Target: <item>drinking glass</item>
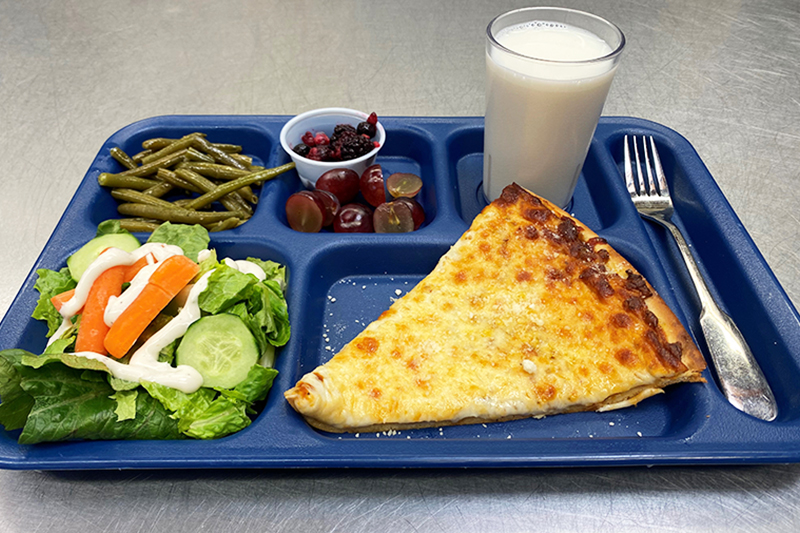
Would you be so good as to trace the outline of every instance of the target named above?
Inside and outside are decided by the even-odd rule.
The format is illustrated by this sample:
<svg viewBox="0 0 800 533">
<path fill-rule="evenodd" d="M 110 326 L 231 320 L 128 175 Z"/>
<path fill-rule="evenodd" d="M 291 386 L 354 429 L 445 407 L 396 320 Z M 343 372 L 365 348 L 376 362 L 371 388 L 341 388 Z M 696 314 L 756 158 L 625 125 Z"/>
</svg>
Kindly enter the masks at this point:
<svg viewBox="0 0 800 533">
<path fill-rule="evenodd" d="M 514 10 L 496 17 L 487 27 L 486 56 L 486 97 L 483 190 L 489 201 L 499 197 L 504 187 L 514 182 L 562 207 L 566 207 L 571 199 L 625 44 L 624 34 L 615 25 L 595 15 L 566 8 L 536 7 Z"/>
</svg>

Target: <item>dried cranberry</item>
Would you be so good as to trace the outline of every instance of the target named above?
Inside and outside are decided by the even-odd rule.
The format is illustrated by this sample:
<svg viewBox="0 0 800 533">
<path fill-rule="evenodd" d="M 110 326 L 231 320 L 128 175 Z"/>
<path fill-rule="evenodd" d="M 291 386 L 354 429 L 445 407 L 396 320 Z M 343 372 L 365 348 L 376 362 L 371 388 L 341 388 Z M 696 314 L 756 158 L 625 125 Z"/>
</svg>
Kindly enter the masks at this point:
<svg viewBox="0 0 800 533">
<path fill-rule="evenodd" d="M 313 147 L 309 149 L 309 153 L 304 156 L 308 158 L 308 159 L 317 161 L 321 161 L 322 160 L 320 155 L 319 150 L 317 147 Z"/>
<path fill-rule="evenodd" d="M 302 143 L 303 143 L 310 147 L 314 147 L 315 145 L 314 136 L 310 131 L 306 131 L 304 135 L 303 135 L 301 139 Z"/>
</svg>

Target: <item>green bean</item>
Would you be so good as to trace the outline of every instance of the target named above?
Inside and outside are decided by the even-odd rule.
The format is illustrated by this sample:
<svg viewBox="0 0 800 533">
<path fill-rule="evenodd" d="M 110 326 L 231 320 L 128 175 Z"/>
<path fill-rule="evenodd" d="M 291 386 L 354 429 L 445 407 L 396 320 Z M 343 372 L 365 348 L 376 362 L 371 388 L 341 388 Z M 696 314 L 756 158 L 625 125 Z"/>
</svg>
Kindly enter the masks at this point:
<svg viewBox="0 0 800 533">
<path fill-rule="evenodd" d="M 152 151 L 150 150 L 144 150 L 130 157 L 135 163 L 140 164 L 142 159 L 152 153 Z"/>
<path fill-rule="evenodd" d="M 213 178 L 230 180 L 247 175 L 251 172 L 247 170 L 243 170 L 226 165 L 211 163 L 187 161 L 179 164 L 177 168 L 190 170 L 207 177 Z"/>
<path fill-rule="evenodd" d="M 194 140 L 199 134 L 193 133 L 176 140 L 163 148 L 143 158 L 142 164 L 146 164 L 157 160 L 179 151 L 184 150 L 193 145 Z"/>
<path fill-rule="evenodd" d="M 227 153 L 231 154 L 236 153 L 240 153 L 242 150 L 242 146 L 238 145 L 223 143 L 212 143 L 212 145 L 221 150 Z"/>
<path fill-rule="evenodd" d="M 185 150 L 181 150 L 167 155 L 167 156 L 145 163 L 134 169 L 130 169 L 118 174 L 120 175 L 145 176 L 153 174 L 157 172 L 158 168 L 165 168 L 186 160 L 186 154 Z"/>
<path fill-rule="evenodd" d="M 134 218 L 126 218 L 122 219 L 119 219 L 120 227 L 128 231 L 135 232 L 153 232 L 160 226 L 161 222 L 152 219 Z"/>
<path fill-rule="evenodd" d="M 144 204 L 130 203 L 118 204 L 118 213 L 126 216 L 152 218 L 176 223 L 189 224 L 209 224 L 218 222 L 233 217 L 242 219 L 248 218 L 246 213 L 235 211 L 219 211 L 203 212 L 174 207 L 169 209 L 158 206 Z"/>
<path fill-rule="evenodd" d="M 282 166 L 253 173 L 247 175 L 225 183 L 216 187 L 213 191 L 208 192 L 195 199 L 192 203 L 192 207 L 196 209 L 201 206 L 209 204 L 225 195 L 237 190 L 246 185 L 250 185 L 272 179 L 285 172 L 295 168 L 294 161 Z"/>
<path fill-rule="evenodd" d="M 140 190 L 145 190 L 159 184 L 159 181 L 150 179 L 127 175 L 106 173 L 101 173 L 98 177 L 98 182 L 101 186 L 117 188 L 126 188 Z"/>
<path fill-rule="evenodd" d="M 214 163 L 190 162 L 185 162 L 178 165 L 176 171 L 182 169 L 189 170 L 206 177 L 230 180 L 250 174 L 252 172 Z M 238 191 L 239 195 L 246 201 L 254 205 L 258 202 L 258 198 L 248 185 Z M 260 170 L 264 170 L 263 167 L 256 167 Z"/>
<path fill-rule="evenodd" d="M 212 225 L 208 228 L 209 232 L 216 232 L 234 228 L 241 224 L 243 221 L 235 217 L 231 217 Z"/>
<path fill-rule="evenodd" d="M 154 150 L 159 150 L 176 141 L 178 139 L 164 138 L 155 138 L 146 140 L 142 144 L 143 148 Z M 224 143 L 212 143 L 213 146 L 227 153 L 238 153 L 242 151 L 242 147 L 239 145 Z M 194 133 L 205 138 L 206 135 L 202 133 Z"/>
<path fill-rule="evenodd" d="M 145 194 L 158 198 L 169 192 L 174 189 L 174 185 L 165 181 L 163 181 L 149 188 L 142 191 L 144 195 Z"/>
<path fill-rule="evenodd" d="M 171 208 L 175 207 L 172 203 L 143 193 L 132 189 L 116 188 L 111 191 L 111 196 L 118 200 L 126 202 L 147 204 L 151 205 L 160 206 L 167 208 Z"/>
<path fill-rule="evenodd" d="M 195 186 L 176 175 L 174 172 L 164 168 L 160 168 L 157 172 L 157 177 L 165 182 L 169 183 L 176 187 L 182 188 L 191 192 L 202 193 L 205 191 Z"/>
<path fill-rule="evenodd" d="M 187 169 L 176 169 L 175 174 L 186 181 L 199 188 L 204 192 L 212 191 L 216 188 L 216 184 L 199 174 Z M 252 216 L 252 209 L 236 191 L 218 199 L 226 209 L 233 211 L 240 210 L 247 212 Z"/>
<path fill-rule="evenodd" d="M 181 139 L 175 138 L 166 138 L 160 137 L 158 138 L 153 138 L 146 140 L 142 142 L 142 148 L 156 151 L 160 150 L 173 143 Z M 194 132 L 189 135 L 194 135 L 202 137 L 206 137 L 205 133 L 198 132 Z"/>
<path fill-rule="evenodd" d="M 181 199 L 177 199 L 172 202 L 174 206 L 183 208 L 187 208 L 187 205 L 191 203 L 193 200 L 193 198 L 179 198 Z M 207 211 L 211 211 L 210 206 L 206 206 L 201 209 Z"/>
<path fill-rule="evenodd" d="M 146 140 L 142 142 L 142 149 L 150 151 L 159 150 L 171 144 L 178 139 L 160 138 L 152 138 Z"/>
<path fill-rule="evenodd" d="M 249 169 L 252 165 L 252 157 L 241 154 L 235 153 L 233 154 L 229 154 L 232 158 L 242 163 L 245 167 Z"/>
<path fill-rule="evenodd" d="M 241 187 L 237 192 L 240 196 L 247 202 L 254 205 L 258 203 L 258 196 L 253 192 L 252 188 L 248 185 Z"/>
<path fill-rule="evenodd" d="M 188 161 L 194 161 L 208 163 L 213 163 L 215 162 L 214 158 L 207 154 L 201 152 L 192 147 L 188 147 L 186 151 Z"/>
<path fill-rule="evenodd" d="M 196 148 L 212 156 L 217 162 L 227 164 L 246 171 L 246 166 L 225 152 L 215 147 L 203 137 L 194 137 L 192 145 Z"/>
<path fill-rule="evenodd" d="M 129 169 L 133 169 L 138 166 L 123 150 L 118 147 L 112 147 L 109 152 L 112 157 L 125 167 Z"/>
</svg>

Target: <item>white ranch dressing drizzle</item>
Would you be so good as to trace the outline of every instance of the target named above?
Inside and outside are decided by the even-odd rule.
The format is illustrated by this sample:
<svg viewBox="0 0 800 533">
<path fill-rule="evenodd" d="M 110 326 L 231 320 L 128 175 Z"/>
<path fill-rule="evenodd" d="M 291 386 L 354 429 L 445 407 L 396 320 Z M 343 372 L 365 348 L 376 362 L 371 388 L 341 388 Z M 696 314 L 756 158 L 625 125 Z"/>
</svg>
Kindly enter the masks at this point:
<svg viewBox="0 0 800 533">
<path fill-rule="evenodd" d="M 259 281 L 264 281 L 266 278 L 266 274 L 262 268 L 250 261 L 244 260 L 234 260 L 230 258 L 226 258 L 222 260 L 226 265 L 241 272 L 254 275 Z"/>
<path fill-rule="evenodd" d="M 74 355 L 98 361 L 104 364 L 115 378 L 136 382 L 146 381 L 159 384 L 176 389 L 188 394 L 194 392 L 202 386 L 203 379 L 194 368 L 184 365 L 173 367 L 165 362 L 156 361 L 153 365 L 137 364 L 137 365 L 121 363 L 106 356 L 95 352 L 87 351 L 83 352 L 75 352 Z"/>
<path fill-rule="evenodd" d="M 212 270 L 204 274 L 191 289 L 183 307 L 176 317 L 147 340 L 132 356 L 128 364 L 121 363 L 99 353 L 83 351 L 73 354 L 103 363 L 115 378 L 136 382 L 149 381 L 190 393 L 194 392 L 202 386 L 203 378 L 196 369 L 187 365 L 172 366 L 165 362 L 158 362 L 158 356 L 162 349 L 178 338 L 184 335 L 190 325 L 200 318 L 201 314 L 198 303 L 199 295 L 206 289 Z M 92 283 L 104 270 L 116 266 L 132 264 L 149 253 L 159 262 L 173 255 L 184 255 L 180 247 L 158 243 L 148 243 L 131 253 L 114 248 L 107 250 L 87 268 L 78 284 L 74 296 L 62 306 L 61 311 L 64 321 L 48 342 L 48 346 L 72 325 L 71 318 L 84 304 Z M 142 268 L 120 298 L 110 297 L 104 319 L 110 326 L 144 288 L 157 265 L 148 258 L 148 265 Z M 252 274 L 262 281 L 267 277 L 262 268 L 249 261 L 224 258 L 225 264 L 242 272 Z M 201 261 L 209 256 L 210 251 L 202 250 L 197 258 Z M 66 314 L 64 310 L 68 303 L 71 314 Z M 133 297 L 123 297 L 133 290 Z M 108 308 L 113 306 L 114 310 L 109 313 Z M 81 283 L 89 287 L 81 289 Z"/>
</svg>

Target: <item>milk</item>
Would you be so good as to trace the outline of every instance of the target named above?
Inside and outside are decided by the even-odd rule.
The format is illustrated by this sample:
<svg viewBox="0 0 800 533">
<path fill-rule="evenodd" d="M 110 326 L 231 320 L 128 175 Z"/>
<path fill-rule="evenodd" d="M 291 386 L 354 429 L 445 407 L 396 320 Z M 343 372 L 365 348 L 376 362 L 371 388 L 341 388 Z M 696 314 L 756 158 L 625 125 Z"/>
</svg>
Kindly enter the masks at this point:
<svg viewBox="0 0 800 533">
<path fill-rule="evenodd" d="M 616 67 L 616 58 L 606 59 L 613 51 L 607 42 L 585 29 L 561 23 L 540 21 L 529 21 L 500 29 L 487 44 L 486 59 L 487 79 L 484 159 L 484 192 L 490 201 L 499 197 L 504 187 L 515 182 L 562 207 L 569 203 L 612 81 Z"/>
</svg>

